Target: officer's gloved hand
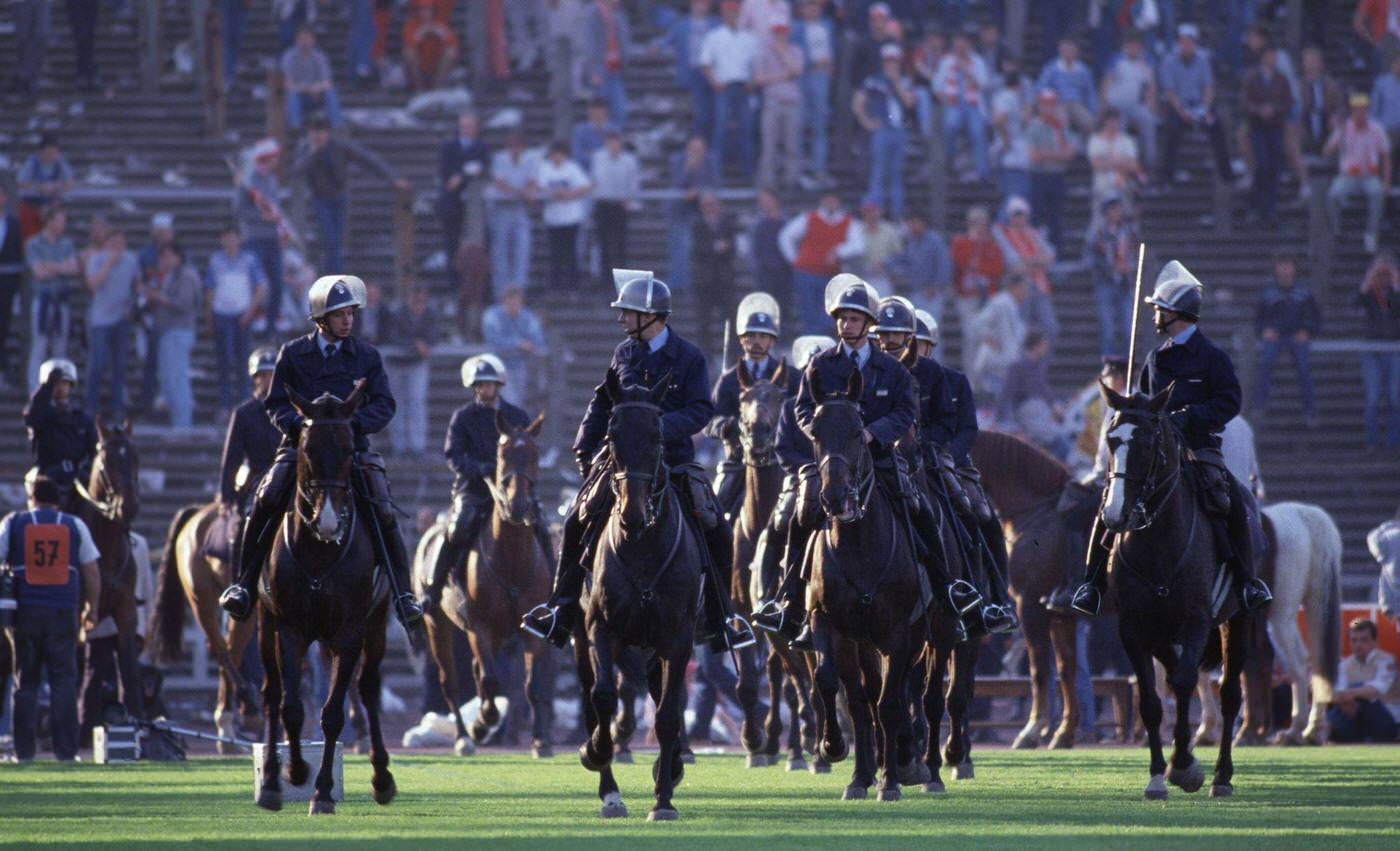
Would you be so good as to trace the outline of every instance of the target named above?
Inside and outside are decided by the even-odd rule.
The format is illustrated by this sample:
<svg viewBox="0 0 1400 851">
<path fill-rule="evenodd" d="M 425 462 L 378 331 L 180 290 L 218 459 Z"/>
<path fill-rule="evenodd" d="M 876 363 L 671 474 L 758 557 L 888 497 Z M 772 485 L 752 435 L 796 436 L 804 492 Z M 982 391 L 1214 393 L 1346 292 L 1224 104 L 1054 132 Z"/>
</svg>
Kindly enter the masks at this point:
<svg viewBox="0 0 1400 851">
<path fill-rule="evenodd" d="M 589 475 L 591 467 L 591 457 L 588 453 L 581 451 L 575 451 L 576 466 L 582 478 L 587 479 Z"/>
</svg>

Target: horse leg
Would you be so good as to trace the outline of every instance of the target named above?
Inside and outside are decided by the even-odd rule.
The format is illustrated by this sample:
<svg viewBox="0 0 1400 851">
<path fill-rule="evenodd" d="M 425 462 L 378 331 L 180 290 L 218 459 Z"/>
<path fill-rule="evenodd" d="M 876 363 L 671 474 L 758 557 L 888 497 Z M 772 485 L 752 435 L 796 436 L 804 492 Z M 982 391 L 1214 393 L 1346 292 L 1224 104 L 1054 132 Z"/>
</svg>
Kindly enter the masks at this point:
<svg viewBox="0 0 1400 851">
<path fill-rule="evenodd" d="M 591 698 L 597 681 L 591 658 L 590 642 L 582 626 L 577 626 L 574 631 L 573 650 L 576 675 L 581 694 L 581 706 L 585 727 L 588 737 L 580 748 L 580 757 L 586 769 L 599 772 L 598 798 L 603 802 L 601 814 L 604 819 L 625 817 L 629 814 L 623 802 L 610 766 L 599 766 L 589 761 L 587 754 L 588 742 L 599 728 L 609 723 L 608 719 L 598 715 Z"/>
<path fill-rule="evenodd" d="M 224 637 L 216 603 L 213 597 L 207 596 L 202 602 L 193 593 L 187 596 L 205 639 L 205 643 L 219 668 L 219 686 L 214 716 L 216 729 L 219 735 L 228 738 L 237 738 L 237 703 L 244 695 L 246 686 L 229 649 L 229 644 Z M 220 756 L 235 752 L 234 746 L 219 742 L 216 747 Z"/>
<path fill-rule="evenodd" d="M 970 641 L 954 646 L 950 652 L 950 669 L 947 690 L 947 710 L 949 718 L 949 733 L 944 754 L 945 762 L 954 768 L 954 780 L 974 779 L 970 753 L 969 717 L 973 692 L 973 680 L 979 642 Z"/>
<path fill-rule="evenodd" d="M 263 688 L 263 706 L 265 722 L 264 752 L 261 783 L 257 799 L 257 805 L 270 810 L 281 810 L 282 798 L 277 750 L 281 734 L 280 725 L 281 721 L 280 710 L 282 698 L 281 672 L 278 658 L 276 630 L 272 617 L 264 611 L 260 614 L 259 649 L 265 673 Z"/>
<path fill-rule="evenodd" d="M 738 668 L 734 691 L 734 695 L 743 713 L 741 728 L 741 742 L 748 754 L 746 764 L 751 768 L 771 765 L 764 752 L 764 733 L 759 721 L 757 709 L 758 699 L 758 668 L 757 647 L 749 647 L 735 653 Z"/>
<path fill-rule="evenodd" d="M 1050 632 L 1050 616 L 1043 606 L 1023 598 L 1018 606 L 1022 628 L 1025 637 L 1031 694 L 1031 706 L 1028 720 L 1023 729 L 1014 737 L 1012 749 L 1036 749 L 1047 731 L 1049 722 L 1051 637 Z"/>
<path fill-rule="evenodd" d="M 479 703 L 478 715 L 469 728 L 470 737 L 480 745 L 500 721 L 500 713 L 495 701 L 500 689 L 496 658 L 499 648 L 488 630 L 473 625 L 468 634 L 475 658 L 474 667 Z"/>
<path fill-rule="evenodd" d="M 334 777 L 333 773 L 335 749 L 346 720 L 346 698 L 354 677 L 356 665 L 363 649 L 363 636 L 347 641 L 332 654 L 330 680 L 326 701 L 322 707 L 320 717 L 324 746 L 321 763 L 315 779 L 314 790 L 309 807 L 309 815 L 335 814 L 336 806 L 333 795 Z"/>
<path fill-rule="evenodd" d="M 115 618 L 118 630 L 116 649 L 122 701 L 128 712 L 133 718 L 144 719 L 146 715 L 140 673 L 140 652 L 138 627 L 134 601 L 130 607 L 119 609 Z"/>
<path fill-rule="evenodd" d="M 814 646 L 816 653 L 816 663 L 813 678 L 821 700 L 822 712 L 819 721 L 820 740 L 817 749 L 818 758 L 828 763 L 838 763 L 846 758 L 848 751 L 838 720 L 837 694 L 841 681 L 837 668 L 834 646 L 836 639 L 824 623 L 824 619 L 818 611 L 811 614 L 814 637 Z"/>
<path fill-rule="evenodd" d="M 820 703 L 815 694 L 812 673 L 806 654 L 796 653 L 787 648 L 780 648 L 778 652 L 797 699 L 799 715 L 795 716 L 793 723 L 795 729 L 800 716 L 802 750 L 811 753 L 815 752 L 817 733 L 816 705 Z"/>
<path fill-rule="evenodd" d="M 1144 791 L 1144 798 L 1148 800 L 1165 800 L 1168 796 L 1168 789 L 1165 781 L 1166 761 L 1162 752 L 1161 722 L 1162 718 L 1162 704 L 1157 692 L 1155 671 L 1151 657 L 1144 642 L 1138 635 L 1138 626 L 1126 617 L 1120 616 L 1119 628 L 1120 638 L 1137 680 L 1139 695 L 1139 713 L 1147 733 L 1150 752 L 1149 782 Z"/>
<path fill-rule="evenodd" d="M 1270 617 L 1270 624 L 1273 628 L 1273 635 L 1283 655 L 1285 667 L 1291 678 L 1292 714 L 1288 729 L 1279 732 L 1274 741 L 1278 744 L 1304 744 L 1314 731 L 1309 694 L 1308 654 L 1294 617 Z"/>
<path fill-rule="evenodd" d="M 1204 771 L 1192 753 L 1190 719 L 1191 697 L 1197 686 L 1198 672 L 1204 644 L 1204 633 L 1210 626 L 1188 620 L 1182 633 L 1185 638 L 1178 654 L 1169 647 L 1161 651 L 1160 657 L 1168 671 L 1169 684 L 1176 698 L 1176 721 L 1173 728 L 1174 747 L 1167 776 L 1168 782 L 1191 794 L 1198 791 L 1204 780 Z M 1228 731 L 1222 731 L 1222 738 L 1228 736 Z"/>
<path fill-rule="evenodd" d="M 614 754 L 614 745 L 611 726 L 605 719 L 612 719 L 616 713 L 618 701 L 617 674 L 614 661 L 615 649 L 612 639 L 605 635 L 601 627 L 596 624 L 590 627 L 591 659 L 595 677 L 590 697 L 599 722 L 580 750 L 581 760 L 585 768 L 594 770 L 611 764 Z"/>
<path fill-rule="evenodd" d="M 387 607 L 382 607 L 379 615 L 371 620 L 364 639 L 364 651 L 358 686 L 359 695 L 366 711 L 370 745 L 370 759 L 373 771 L 371 786 L 373 799 L 377 804 L 386 805 L 392 801 L 396 793 L 396 786 L 392 773 L 388 770 L 389 758 L 381 727 L 381 700 L 382 678 L 381 668 L 385 650 L 385 631 L 388 614 Z"/>
<path fill-rule="evenodd" d="M 281 670 L 283 699 L 282 710 L 289 752 L 289 779 L 293 786 L 303 786 L 309 774 L 309 766 L 302 757 L 301 736 L 305 713 L 301 689 L 303 660 L 307 649 L 305 640 L 293 631 L 285 628 L 279 631 L 277 642 Z M 334 748 L 334 740 L 326 740 L 325 745 L 329 748 Z"/>
<path fill-rule="evenodd" d="M 1080 719 L 1080 707 L 1075 682 L 1078 671 L 1076 637 L 1077 618 L 1056 617 L 1051 619 L 1050 632 L 1056 663 L 1058 686 L 1063 708 L 1060 723 L 1049 744 L 1050 749 L 1069 749 L 1074 747 Z"/>
<path fill-rule="evenodd" d="M 1251 629 L 1248 615 L 1238 615 L 1221 628 L 1224 645 L 1224 675 L 1221 688 L 1222 712 L 1227 731 L 1233 725 L 1241 703 L 1241 675 L 1247 663 L 1247 655 L 1250 648 L 1247 636 Z M 1230 797 L 1233 792 L 1232 779 L 1233 775 L 1232 744 L 1229 736 L 1222 736 L 1210 792 L 1211 797 Z"/>
<path fill-rule="evenodd" d="M 532 755 L 538 759 L 553 757 L 551 737 L 554 672 L 553 658 L 548 646 L 538 639 L 528 637 L 525 641 L 525 692 L 531 709 L 532 723 Z"/>
<path fill-rule="evenodd" d="M 455 723 L 456 731 L 454 749 L 458 756 L 471 755 L 476 747 L 469 737 L 460 710 L 462 700 L 453 645 L 452 624 L 436 610 L 425 619 L 425 625 L 431 657 L 438 670 L 438 680 L 441 693 Z"/>
<path fill-rule="evenodd" d="M 614 744 L 614 762 L 630 765 L 634 761 L 629 742 L 635 733 L 637 725 L 636 704 L 641 689 L 648 688 L 646 664 L 637 651 L 623 647 L 614 657 L 618 672 L 615 681 L 617 685 L 619 706 L 616 715 L 609 720 Z M 680 735 L 683 760 L 689 752 L 684 729 Z M 695 756 L 691 753 L 688 760 L 693 762 Z"/>
<path fill-rule="evenodd" d="M 774 650 L 770 648 L 765 655 L 761 646 L 753 650 L 759 656 L 766 680 L 769 699 L 767 711 L 763 721 L 763 753 L 768 765 L 776 765 L 778 761 L 777 755 L 783 744 L 783 731 L 782 708 L 785 703 L 795 704 L 795 696 L 790 697 L 790 684 L 784 681 L 781 661 Z M 800 758 L 800 735 L 789 735 L 789 749 L 796 745 Z M 797 728 L 797 716 L 794 709 L 791 715 L 793 728 Z"/>
<path fill-rule="evenodd" d="M 657 701 L 655 728 L 660 751 L 653 769 L 655 804 L 648 817 L 648 821 L 673 821 L 679 817 L 672 803 L 672 793 L 684 774 L 684 764 L 680 761 L 679 744 L 683 707 L 681 699 L 685 691 L 685 672 L 690 655 L 689 648 L 685 647 L 674 657 L 656 661 L 656 683 L 660 688 L 653 688 L 654 698 L 659 697 Z"/>
<path fill-rule="evenodd" d="M 1201 705 L 1199 724 L 1193 738 L 1193 747 L 1208 747 L 1218 744 L 1221 731 L 1221 718 L 1219 702 L 1216 698 L 1209 671 L 1199 671 L 1196 693 Z"/>
<path fill-rule="evenodd" d="M 1248 636 L 1251 647 L 1245 657 L 1243 719 L 1236 738 L 1236 746 L 1261 745 L 1267 743 L 1272 725 L 1271 695 L 1274 653 L 1266 629 L 1266 621 L 1262 618 L 1254 618 L 1249 625 Z"/>
<path fill-rule="evenodd" d="M 841 682 L 844 688 L 852 722 L 855 751 L 855 757 L 851 781 L 843 795 L 844 800 L 865 799 L 868 794 L 867 789 L 875 783 L 875 766 L 874 719 L 863 681 L 859 656 L 859 649 L 854 642 L 846 639 L 838 639 L 835 648 L 836 665 Z"/>
<path fill-rule="evenodd" d="M 925 746 L 924 761 L 930 775 L 924 786 L 925 792 L 943 793 L 946 788 L 940 776 L 940 770 L 943 764 L 939 745 L 940 733 L 946 703 L 944 681 L 947 671 L 950 650 L 937 645 L 930 645 L 926 667 L 928 671 L 923 697 L 924 703 L 924 715 L 928 728 Z"/>
<path fill-rule="evenodd" d="M 891 653 L 882 655 L 881 688 L 877 704 L 880 728 L 883 732 L 883 755 L 879 800 L 888 802 L 900 800 L 900 773 L 912 768 L 912 753 L 910 747 L 908 675 L 912 662 L 912 642 L 905 638 Z"/>
</svg>

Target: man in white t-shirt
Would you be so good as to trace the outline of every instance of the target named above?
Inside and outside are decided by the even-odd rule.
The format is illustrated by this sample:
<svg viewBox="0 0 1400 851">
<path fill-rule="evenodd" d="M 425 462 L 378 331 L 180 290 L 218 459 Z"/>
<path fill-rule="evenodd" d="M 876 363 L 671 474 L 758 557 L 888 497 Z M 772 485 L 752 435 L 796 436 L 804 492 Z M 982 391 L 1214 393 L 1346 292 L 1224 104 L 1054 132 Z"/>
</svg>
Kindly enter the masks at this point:
<svg viewBox="0 0 1400 851">
<path fill-rule="evenodd" d="M 736 142 L 739 155 L 739 164 L 745 177 L 752 177 L 755 169 L 754 138 L 754 117 L 750 102 L 754 73 L 754 65 L 760 45 L 752 33 L 741 28 L 738 22 L 740 4 L 735 0 L 721 2 L 722 25 L 707 33 L 701 45 L 700 66 L 715 91 L 715 122 L 711 148 L 722 166 L 732 162 L 725 140 Z"/>
<path fill-rule="evenodd" d="M 1124 40 L 1121 53 L 1111 64 L 1103 76 L 1101 88 L 1101 102 L 1105 105 L 1117 109 L 1122 117 L 1124 127 L 1137 136 L 1146 168 L 1156 167 L 1157 147 L 1156 138 L 1158 119 L 1155 110 L 1157 99 L 1156 75 L 1152 64 L 1146 55 L 1141 35 L 1131 32 Z"/>
<path fill-rule="evenodd" d="M 266 273 L 257 257 L 252 253 L 243 249 L 238 228 L 229 224 L 220 235 L 220 250 L 210 257 L 205 283 L 207 320 L 213 325 L 215 337 L 216 371 L 218 376 L 220 408 L 225 414 L 236 404 L 250 394 L 245 367 L 249 350 L 249 326 L 261 310 L 267 293 Z"/>
<path fill-rule="evenodd" d="M 1352 654 L 1342 661 L 1328 717 L 1331 739 L 1335 742 L 1389 742 L 1394 740 L 1397 728 L 1395 713 L 1399 712 L 1395 658 L 1376 647 L 1378 632 L 1376 624 L 1369 619 L 1357 618 L 1349 623 L 1348 632 Z"/>
<path fill-rule="evenodd" d="M 542 216 L 549 239 L 550 271 L 550 286 L 557 290 L 576 288 L 578 281 L 578 263 L 577 240 L 580 225 L 587 212 L 587 197 L 593 185 L 579 164 L 569 158 L 567 148 L 561 141 L 550 145 L 547 157 L 539 163 L 534 182 L 537 196 L 543 200 Z"/>
</svg>

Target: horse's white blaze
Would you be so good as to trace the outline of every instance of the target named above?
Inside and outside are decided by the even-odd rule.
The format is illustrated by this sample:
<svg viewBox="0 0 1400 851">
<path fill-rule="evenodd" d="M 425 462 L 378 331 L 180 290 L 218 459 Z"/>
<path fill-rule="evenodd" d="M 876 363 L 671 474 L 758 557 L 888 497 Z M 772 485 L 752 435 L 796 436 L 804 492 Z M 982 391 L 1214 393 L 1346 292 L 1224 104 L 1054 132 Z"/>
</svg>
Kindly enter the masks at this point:
<svg viewBox="0 0 1400 851">
<path fill-rule="evenodd" d="M 321 536 L 328 538 L 333 537 L 338 530 L 339 519 L 331 500 L 329 491 L 322 494 L 322 502 L 317 515 L 317 529 Z"/>
<path fill-rule="evenodd" d="M 1117 441 L 1117 448 L 1114 450 L 1110 470 L 1121 474 L 1125 470 L 1128 456 L 1128 446 L 1136 427 L 1130 423 L 1121 423 L 1109 432 L 1107 436 Z M 1125 499 L 1125 486 L 1123 478 L 1110 478 L 1108 494 L 1103 514 L 1104 520 L 1110 524 L 1121 522 Z"/>
</svg>

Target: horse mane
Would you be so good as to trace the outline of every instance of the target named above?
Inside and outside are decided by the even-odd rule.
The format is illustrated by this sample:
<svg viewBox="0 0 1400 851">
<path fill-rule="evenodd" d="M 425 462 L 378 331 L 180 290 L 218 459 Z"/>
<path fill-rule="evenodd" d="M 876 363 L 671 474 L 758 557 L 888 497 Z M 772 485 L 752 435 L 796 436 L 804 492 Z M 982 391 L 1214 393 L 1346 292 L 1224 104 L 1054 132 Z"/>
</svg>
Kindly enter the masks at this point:
<svg viewBox="0 0 1400 851">
<path fill-rule="evenodd" d="M 985 473 L 994 470 L 1016 470 L 1018 478 L 1030 489 L 1039 493 L 1048 493 L 1062 489 L 1071 477 L 1068 467 L 1049 453 L 1017 436 L 1000 432 L 983 430 L 978 432 L 975 447 L 979 459 L 978 466 Z"/>
</svg>

